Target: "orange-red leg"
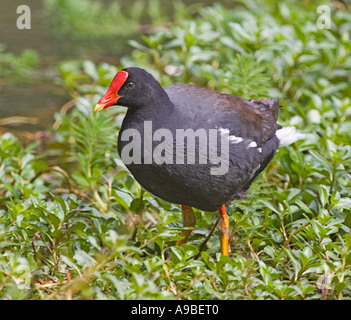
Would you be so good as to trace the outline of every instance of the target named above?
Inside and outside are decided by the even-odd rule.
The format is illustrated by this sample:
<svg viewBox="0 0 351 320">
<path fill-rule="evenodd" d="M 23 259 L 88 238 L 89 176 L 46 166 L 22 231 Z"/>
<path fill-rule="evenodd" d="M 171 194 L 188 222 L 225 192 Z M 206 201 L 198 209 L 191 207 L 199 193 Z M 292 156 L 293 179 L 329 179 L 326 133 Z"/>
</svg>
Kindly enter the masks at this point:
<svg viewBox="0 0 351 320">
<path fill-rule="evenodd" d="M 225 205 L 224 205 L 220 208 L 219 213 L 220 216 L 218 225 L 219 229 L 219 235 L 221 247 L 221 253 L 224 255 L 228 256 L 229 254 L 229 219 L 227 214 L 226 211 Z"/>
<path fill-rule="evenodd" d="M 196 217 L 194 212 L 192 208 L 188 206 L 184 206 L 182 205 L 183 225 L 183 227 L 194 227 L 196 223 Z M 185 238 L 182 239 L 177 241 L 176 245 L 180 245 L 187 242 L 188 239 L 192 231 L 193 230 L 182 230 L 181 234 L 179 234 Z"/>
</svg>

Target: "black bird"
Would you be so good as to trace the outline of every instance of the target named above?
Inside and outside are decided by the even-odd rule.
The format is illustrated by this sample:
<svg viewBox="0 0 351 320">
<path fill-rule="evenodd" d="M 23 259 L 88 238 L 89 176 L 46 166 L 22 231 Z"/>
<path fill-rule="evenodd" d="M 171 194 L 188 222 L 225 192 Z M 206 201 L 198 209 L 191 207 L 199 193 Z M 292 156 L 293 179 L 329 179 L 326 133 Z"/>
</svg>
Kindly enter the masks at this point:
<svg viewBox="0 0 351 320">
<path fill-rule="evenodd" d="M 183 223 L 185 227 L 194 226 L 196 221 L 192 207 L 207 211 L 220 211 L 219 232 L 222 254 L 228 255 L 229 222 L 225 205 L 236 199 L 244 198 L 252 183 L 273 158 L 279 146 L 285 146 L 303 138 L 303 134 L 297 133 L 294 127 L 282 127 L 276 123 L 280 106 L 276 99 L 266 98 L 255 100 L 250 100 L 188 84 L 174 84 L 163 88 L 151 74 L 142 69 L 133 67 L 119 71 L 113 79 L 109 89 L 94 108 L 96 112 L 117 104 L 128 108 L 118 137 L 118 150 L 122 159 L 137 181 L 149 192 L 167 201 L 182 205 Z M 185 229 L 181 234 L 185 237 L 176 244 L 180 244 L 187 241 L 191 231 Z"/>
</svg>

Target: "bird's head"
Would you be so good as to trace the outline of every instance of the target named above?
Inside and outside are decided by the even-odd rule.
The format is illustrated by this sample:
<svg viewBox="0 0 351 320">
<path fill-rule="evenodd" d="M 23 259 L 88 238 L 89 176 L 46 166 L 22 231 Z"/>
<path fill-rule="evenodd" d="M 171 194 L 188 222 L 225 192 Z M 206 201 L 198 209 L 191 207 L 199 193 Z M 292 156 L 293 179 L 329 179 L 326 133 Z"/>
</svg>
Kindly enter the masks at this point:
<svg viewBox="0 0 351 320">
<path fill-rule="evenodd" d="M 152 75 L 141 68 L 132 67 L 121 70 L 117 73 L 113 79 L 107 92 L 98 102 L 94 110 L 96 112 L 103 110 L 113 105 L 119 105 L 129 107 L 141 107 L 144 105 L 152 104 L 153 97 L 156 97 L 163 93 L 164 91 L 160 84 L 156 81 Z"/>
</svg>

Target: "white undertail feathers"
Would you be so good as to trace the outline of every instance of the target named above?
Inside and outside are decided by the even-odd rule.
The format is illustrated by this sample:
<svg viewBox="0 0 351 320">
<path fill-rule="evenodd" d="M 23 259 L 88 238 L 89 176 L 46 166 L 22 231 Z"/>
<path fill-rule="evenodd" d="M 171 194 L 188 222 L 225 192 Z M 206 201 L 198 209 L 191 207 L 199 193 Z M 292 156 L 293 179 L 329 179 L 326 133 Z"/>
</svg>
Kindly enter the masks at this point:
<svg viewBox="0 0 351 320">
<path fill-rule="evenodd" d="M 276 135 L 279 140 L 279 147 L 284 147 L 296 142 L 297 141 L 301 139 L 304 139 L 306 135 L 301 133 L 297 132 L 295 127 L 284 127 L 276 131 Z"/>
</svg>

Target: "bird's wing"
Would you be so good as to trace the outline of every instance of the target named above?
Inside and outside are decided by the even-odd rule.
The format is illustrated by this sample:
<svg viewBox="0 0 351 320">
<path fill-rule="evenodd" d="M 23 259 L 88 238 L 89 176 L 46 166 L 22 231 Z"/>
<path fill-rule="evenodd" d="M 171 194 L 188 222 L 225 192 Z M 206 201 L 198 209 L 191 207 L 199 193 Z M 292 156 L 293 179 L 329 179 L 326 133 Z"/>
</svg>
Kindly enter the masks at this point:
<svg viewBox="0 0 351 320">
<path fill-rule="evenodd" d="M 274 136 L 277 130 L 281 128 L 277 121 L 279 113 L 280 105 L 277 99 L 268 98 L 264 98 L 257 100 L 248 100 L 230 95 L 226 95 L 229 100 L 227 112 L 233 111 L 235 113 L 235 117 L 234 121 L 247 124 L 241 129 L 243 135 L 252 138 L 257 142 L 261 144 L 270 139 Z"/>
<path fill-rule="evenodd" d="M 209 128 L 228 129 L 230 135 L 245 138 L 249 138 L 255 141 L 260 145 L 274 136 L 275 132 L 281 127 L 276 123 L 280 106 L 278 100 L 269 98 L 265 98 L 257 100 L 249 100 L 224 93 L 220 93 L 210 89 L 186 84 L 176 84 L 165 87 L 165 90 L 174 104 L 180 117 L 186 116 L 187 120 L 183 123 L 191 123 L 194 128 L 200 128 L 205 125 Z"/>
</svg>

